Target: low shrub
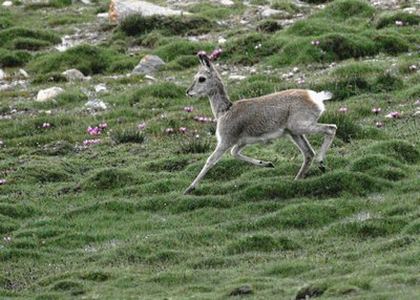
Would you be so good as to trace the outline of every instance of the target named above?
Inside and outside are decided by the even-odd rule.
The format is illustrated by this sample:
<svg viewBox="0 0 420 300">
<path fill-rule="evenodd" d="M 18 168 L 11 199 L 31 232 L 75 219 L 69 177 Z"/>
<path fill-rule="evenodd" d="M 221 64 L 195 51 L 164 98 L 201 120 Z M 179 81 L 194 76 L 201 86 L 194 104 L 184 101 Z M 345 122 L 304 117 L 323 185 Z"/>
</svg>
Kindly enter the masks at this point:
<svg viewBox="0 0 420 300">
<path fill-rule="evenodd" d="M 327 5 L 325 9 L 321 11 L 314 16 L 319 16 L 331 19 L 340 20 L 345 20 L 351 18 L 369 18 L 373 16 L 376 10 L 367 2 L 362 0 L 336 0 Z"/>
<path fill-rule="evenodd" d="M 31 38 L 17 38 L 13 40 L 13 44 L 12 48 L 17 49 L 22 49 L 34 51 L 50 46 L 51 44 L 50 42 Z"/>
<path fill-rule="evenodd" d="M 34 39 L 45 43 L 51 44 L 55 44 L 61 42 L 61 38 L 56 34 L 54 32 L 42 30 L 34 30 L 25 28 L 17 27 L 13 27 L 0 31 L 0 47 L 13 47 L 13 42 L 17 39 L 18 41 L 25 38 L 26 39 L 31 39 L 30 42 L 35 43 Z M 26 45 L 30 41 L 26 40 Z M 22 41 L 25 42 L 25 40 Z"/>
<path fill-rule="evenodd" d="M 266 19 L 268 20 L 264 20 L 258 23 L 257 28 L 258 31 L 265 33 L 272 33 L 280 30 L 283 28 L 281 24 L 278 21 L 270 19 Z"/>
<path fill-rule="evenodd" d="M 166 43 L 155 50 L 153 53 L 163 59 L 166 62 L 168 62 L 178 58 L 184 55 L 196 55 L 198 51 L 204 50 L 205 51 L 210 51 L 214 48 L 212 43 L 208 43 L 194 42 L 182 39 L 176 39 L 169 43 Z"/>
<path fill-rule="evenodd" d="M 117 144 L 130 143 L 136 143 L 140 144 L 144 142 L 145 138 L 145 136 L 143 133 L 136 129 L 116 129 L 111 132 L 110 136 L 113 142 Z"/>
</svg>

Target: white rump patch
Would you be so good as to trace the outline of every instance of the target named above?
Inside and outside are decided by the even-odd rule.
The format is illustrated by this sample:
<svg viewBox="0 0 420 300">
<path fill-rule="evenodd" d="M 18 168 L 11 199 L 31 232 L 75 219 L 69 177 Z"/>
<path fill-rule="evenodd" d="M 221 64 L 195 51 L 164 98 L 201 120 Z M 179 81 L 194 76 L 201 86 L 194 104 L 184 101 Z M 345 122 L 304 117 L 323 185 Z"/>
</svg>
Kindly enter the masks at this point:
<svg viewBox="0 0 420 300">
<path fill-rule="evenodd" d="M 333 96 L 331 92 L 325 91 L 317 92 L 310 90 L 308 90 L 308 93 L 311 100 L 317 105 L 321 112 L 322 113 L 325 109 L 325 105 L 324 107 L 323 101 L 330 100 L 332 97 Z"/>
</svg>

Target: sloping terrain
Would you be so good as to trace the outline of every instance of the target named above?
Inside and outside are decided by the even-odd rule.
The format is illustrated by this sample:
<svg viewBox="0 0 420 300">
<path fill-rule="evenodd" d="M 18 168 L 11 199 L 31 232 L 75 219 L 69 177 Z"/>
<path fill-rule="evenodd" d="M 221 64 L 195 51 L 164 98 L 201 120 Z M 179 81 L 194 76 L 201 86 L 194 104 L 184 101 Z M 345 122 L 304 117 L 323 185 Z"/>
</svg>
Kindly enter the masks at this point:
<svg viewBox="0 0 420 300">
<path fill-rule="evenodd" d="M 238 298 L 245 294 L 250 299 L 303 299 L 307 296 L 322 299 L 416 299 L 420 293 L 420 138 L 419 121 L 420 99 L 419 10 L 414 1 L 401 3 L 348 0 L 295 2 L 287 0 L 235 2 L 230 6 L 208 1 L 152 1 L 193 13 L 182 17 L 129 17 L 119 25 L 113 25 L 96 15 L 107 11 L 108 2 L 100 0 L 88 5 L 65 0 L 52 0 L 38 3 L 14 1 L 11 7 L 0 6 L 0 67 L 5 73 L 0 85 L 0 299 L 205 299 Z M 185 93 L 198 67 L 197 50 L 210 50 L 221 46 L 224 51 L 217 65 L 233 101 L 290 88 L 328 90 L 334 93 L 320 122 L 338 124 L 337 136 L 327 156 L 327 173 L 322 173 L 313 165 L 306 180 L 293 181 L 302 161 L 301 154 L 288 138 L 246 148 L 245 154 L 275 163 L 274 169 L 258 168 L 227 155 L 212 169 L 192 195 L 181 195 L 197 174 L 215 145 L 215 127 L 208 100 L 186 98 Z M 146 54 L 156 54 L 167 63 L 152 77 L 130 73 Z M 55 86 L 65 91 L 52 100 L 36 101 L 38 91 Z M 68 82 L 62 72 L 75 67 L 91 79 Z M 311 142 L 318 150 L 322 136 L 309 136 Z M 105 109 L 86 107 L 87 101 L 105 104 Z"/>
</svg>

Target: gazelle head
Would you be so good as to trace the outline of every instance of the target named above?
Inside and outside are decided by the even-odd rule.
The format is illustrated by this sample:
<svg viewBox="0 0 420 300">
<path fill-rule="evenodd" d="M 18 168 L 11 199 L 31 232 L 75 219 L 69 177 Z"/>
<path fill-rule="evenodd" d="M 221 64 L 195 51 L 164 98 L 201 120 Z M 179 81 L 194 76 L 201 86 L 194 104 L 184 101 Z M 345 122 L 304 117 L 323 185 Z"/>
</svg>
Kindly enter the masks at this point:
<svg viewBox="0 0 420 300">
<path fill-rule="evenodd" d="M 212 63 L 212 60 L 216 59 L 221 53 L 221 50 L 215 50 L 209 57 L 204 51 L 200 51 L 197 55 L 201 65 L 200 66 L 198 71 L 194 78 L 193 82 L 186 92 L 187 96 L 196 97 L 205 97 L 214 94 L 219 90 L 222 83 L 219 75 Z"/>
</svg>

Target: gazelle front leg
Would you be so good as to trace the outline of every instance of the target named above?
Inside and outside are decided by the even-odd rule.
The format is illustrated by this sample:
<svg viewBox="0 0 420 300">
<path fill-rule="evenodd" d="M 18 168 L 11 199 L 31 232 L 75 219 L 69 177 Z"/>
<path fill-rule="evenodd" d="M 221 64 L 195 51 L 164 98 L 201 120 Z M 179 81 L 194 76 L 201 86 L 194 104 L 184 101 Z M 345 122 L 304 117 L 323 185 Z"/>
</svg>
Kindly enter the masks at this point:
<svg viewBox="0 0 420 300">
<path fill-rule="evenodd" d="M 214 165 L 220 160 L 222 156 L 228 148 L 223 146 L 218 145 L 215 150 L 209 157 L 206 162 L 206 163 L 198 175 L 188 188 L 184 191 L 184 195 L 189 193 L 195 189 L 199 182 Z"/>
</svg>

